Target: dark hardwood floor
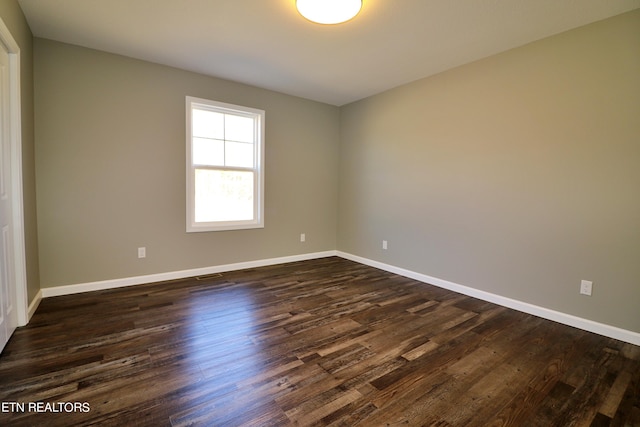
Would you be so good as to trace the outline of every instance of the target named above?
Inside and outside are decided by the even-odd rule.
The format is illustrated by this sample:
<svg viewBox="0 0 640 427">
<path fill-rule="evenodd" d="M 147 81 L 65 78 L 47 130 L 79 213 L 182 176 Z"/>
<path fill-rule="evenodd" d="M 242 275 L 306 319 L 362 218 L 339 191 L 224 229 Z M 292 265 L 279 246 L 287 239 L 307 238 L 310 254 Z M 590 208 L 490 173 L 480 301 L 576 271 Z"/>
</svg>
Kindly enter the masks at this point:
<svg viewBox="0 0 640 427">
<path fill-rule="evenodd" d="M 117 426 L 393 426 L 397 425 L 476 426 L 640 426 L 640 347 L 589 333 L 458 294 L 346 260 L 335 257 L 233 272 L 208 277 L 44 299 L 29 325 L 16 331 L 0 358 L 0 425 L 30 426 L 112 425 Z"/>
</svg>

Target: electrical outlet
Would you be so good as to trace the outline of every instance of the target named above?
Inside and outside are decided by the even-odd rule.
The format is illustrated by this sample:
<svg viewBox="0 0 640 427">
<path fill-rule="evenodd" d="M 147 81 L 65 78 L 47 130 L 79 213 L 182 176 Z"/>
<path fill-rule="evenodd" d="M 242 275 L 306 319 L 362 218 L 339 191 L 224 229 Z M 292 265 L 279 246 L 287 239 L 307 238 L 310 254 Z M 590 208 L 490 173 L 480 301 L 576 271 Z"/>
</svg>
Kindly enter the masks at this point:
<svg viewBox="0 0 640 427">
<path fill-rule="evenodd" d="M 580 294 L 591 296 L 592 294 L 592 290 L 593 282 L 585 280 L 582 280 L 581 283 L 580 290 Z"/>
<path fill-rule="evenodd" d="M 138 250 L 138 258 L 145 258 L 146 256 L 146 247 L 139 247 Z"/>
<path fill-rule="evenodd" d="M 385 240 L 382 241 L 382 246 L 383 250 L 387 250 L 388 248 L 388 242 Z"/>
<path fill-rule="evenodd" d="M 300 242 L 304 242 L 306 241 L 306 237 L 305 233 L 301 233 L 300 236 Z"/>
</svg>

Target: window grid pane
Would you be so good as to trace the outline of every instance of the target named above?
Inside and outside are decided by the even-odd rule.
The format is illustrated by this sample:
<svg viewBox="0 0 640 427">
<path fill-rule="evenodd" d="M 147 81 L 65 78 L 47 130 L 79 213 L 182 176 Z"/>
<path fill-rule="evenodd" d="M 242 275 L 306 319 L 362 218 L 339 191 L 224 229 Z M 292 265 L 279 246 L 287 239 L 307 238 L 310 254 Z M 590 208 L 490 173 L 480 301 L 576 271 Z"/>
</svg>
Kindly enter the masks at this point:
<svg viewBox="0 0 640 427">
<path fill-rule="evenodd" d="M 249 143 L 226 141 L 225 148 L 225 163 L 227 166 L 252 168 L 254 164 L 254 144 Z"/>
<path fill-rule="evenodd" d="M 197 137 L 215 139 L 224 139 L 224 114 L 216 112 L 194 108 L 192 111 L 192 136 Z"/>
<path fill-rule="evenodd" d="M 254 120 L 249 117 L 238 116 L 227 114 L 225 114 L 225 139 L 229 141 L 233 141 L 250 143 L 254 143 Z"/>
<path fill-rule="evenodd" d="M 200 138 L 193 138 L 193 165 L 225 166 L 225 144 L 224 140 L 219 140 Z"/>
</svg>

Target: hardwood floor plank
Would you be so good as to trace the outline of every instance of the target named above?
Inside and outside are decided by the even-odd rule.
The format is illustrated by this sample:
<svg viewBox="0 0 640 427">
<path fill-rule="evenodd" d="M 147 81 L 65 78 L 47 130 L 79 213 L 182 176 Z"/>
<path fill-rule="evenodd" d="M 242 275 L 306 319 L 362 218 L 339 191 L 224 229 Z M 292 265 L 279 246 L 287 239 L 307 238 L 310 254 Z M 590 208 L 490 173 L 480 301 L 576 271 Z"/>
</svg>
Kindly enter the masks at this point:
<svg viewBox="0 0 640 427">
<path fill-rule="evenodd" d="M 29 325 L 18 329 L 0 356 L 0 400 L 1 410 L 0 425 L 37 426 L 393 426 L 485 427 L 490 426 L 640 426 L 640 348 L 542 319 L 336 257 L 332 257 L 145 285 L 44 299 Z M 17 404 L 59 404 L 63 402 L 86 402 L 91 410 L 66 412 L 15 410 Z"/>
<path fill-rule="evenodd" d="M 640 426 L 640 368 L 635 363 L 631 369 L 632 375 L 631 383 L 629 383 L 622 399 L 612 420 L 611 426 L 634 426 Z"/>
<path fill-rule="evenodd" d="M 606 397 L 599 408 L 599 413 L 611 418 L 614 416 L 630 383 L 632 378 L 632 373 L 628 371 L 624 370 L 617 376 Z"/>
</svg>

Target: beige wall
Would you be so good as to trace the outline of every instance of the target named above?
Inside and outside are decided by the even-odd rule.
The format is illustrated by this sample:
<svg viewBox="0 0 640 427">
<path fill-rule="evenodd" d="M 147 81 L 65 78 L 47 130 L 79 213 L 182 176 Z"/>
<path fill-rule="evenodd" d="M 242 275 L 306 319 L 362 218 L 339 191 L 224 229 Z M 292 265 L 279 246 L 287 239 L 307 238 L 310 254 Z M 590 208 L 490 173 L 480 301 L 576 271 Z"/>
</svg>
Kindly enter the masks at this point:
<svg viewBox="0 0 640 427">
<path fill-rule="evenodd" d="M 0 4 L 0 17 L 7 27 L 20 48 L 20 55 L 21 61 L 20 68 L 22 135 L 22 158 L 23 200 L 27 285 L 27 294 L 29 303 L 33 300 L 40 289 L 40 285 L 36 215 L 35 167 L 34 152 L 34 112 L 33 89 L 33 37 L 21 9 L 16 0 L 2 0 Z"/>
<path fill-rule="evenodd" d="M 338 249 L 342 251 L 511 298 L 640 333 L 640 10 L 577 29 L 374 96 L 341 108 L 341 133 Z M 580 296 L 578 291 L 581 279 L 594 281 L 593 297 Z M 388 240 L 389 250 L 381 250 L 381 240 Z"/>
<path fill-rule="evenodd" d="M 36 151 L 38 210 L 42 287 L 76 284 L 331 250 L 336 248 L 336 229 L 339 122 L 339 108 L 180 70 L 101 52 L 35 38 Z M 185 233 L 185 98 L 186 94 L 266 110 L 265 229 L 201 233 Z M 143 246 L 147 247 L 147 259 L 138 260 L 136 249 Z M 300 233 L 306 233 L 306 243 L 300 243 Z"/>
<path fill-rule="evenodd" d="M 544 40 L 339 108 L 188 72 L 41 39 L 35 40 L 37 198 L 42 287 L 51 287 L 336 249 L 471 287 L 633 331 L 639 332 L 640 270 L 640 139 L 640 12 L 636 11 Z M 266 109 L 266 229 L 185 234 L 184 103 L 185 94 Z M 593 297 L 578 295 L 580 279 L 594 281 Z M 135 248 L 146 245 L 149 257 L 138 261 Z M 298 242 L 301 232 L 308 234 L 306 244 Z M 381 250 L 381 240 L 389 240 L 389 250 Z"/>
</svg>

